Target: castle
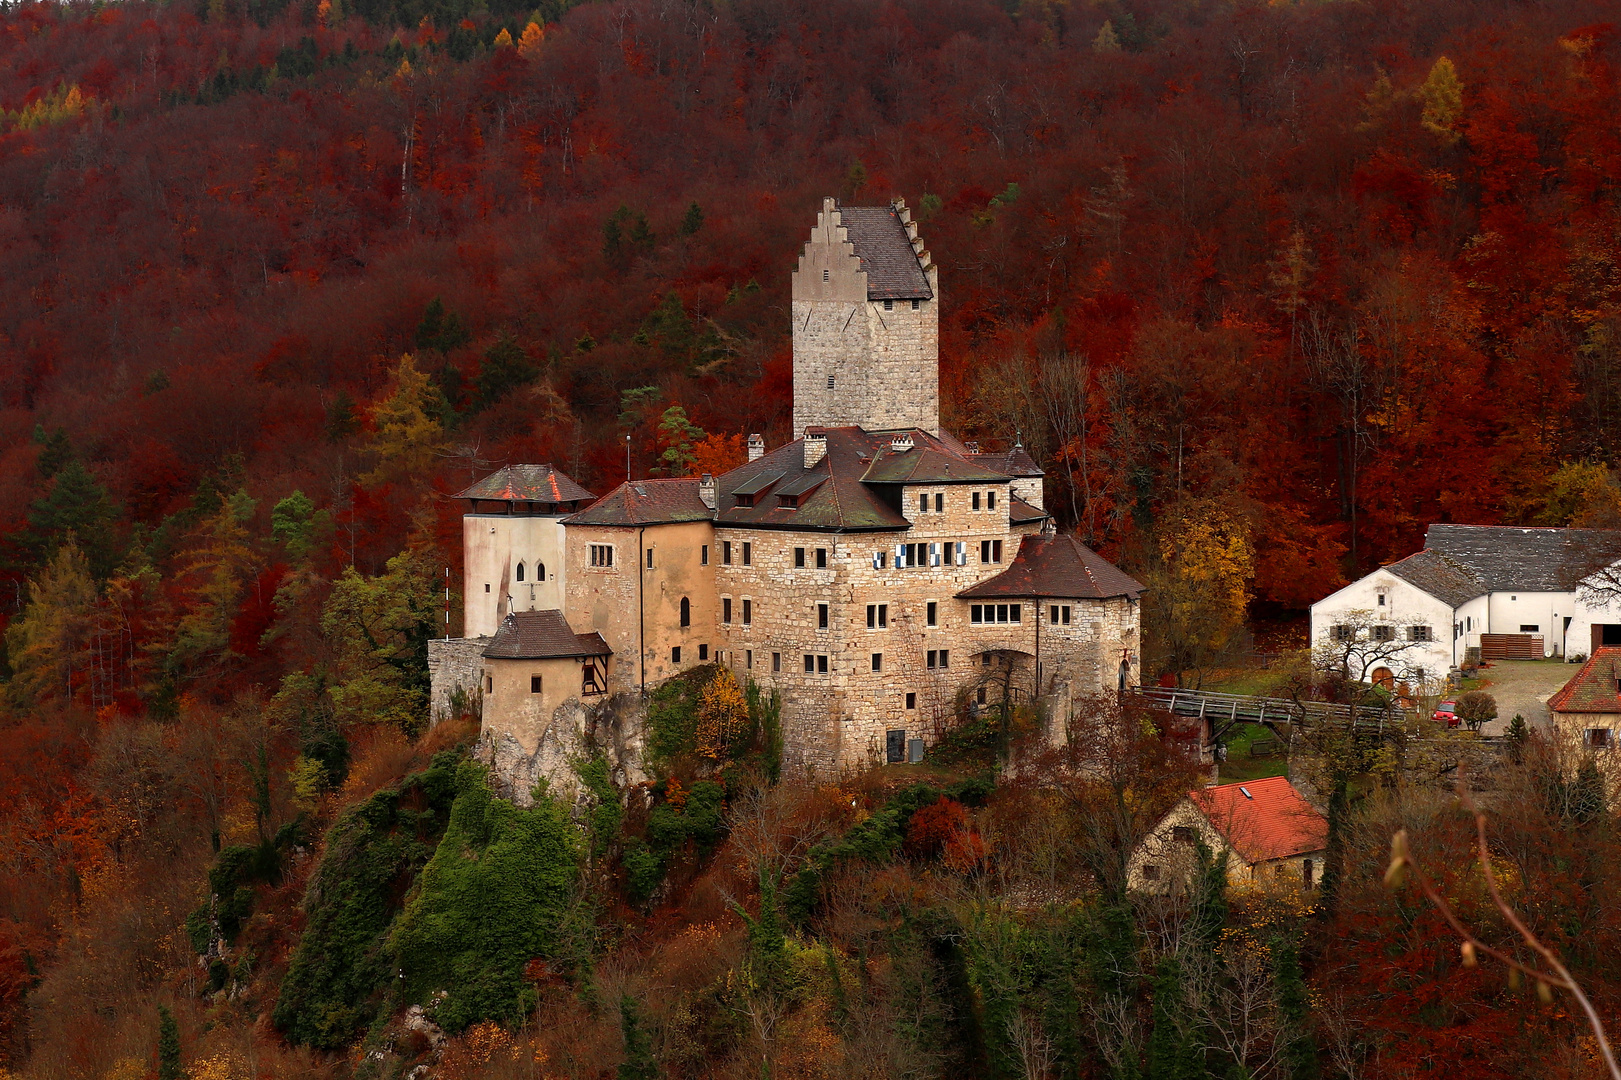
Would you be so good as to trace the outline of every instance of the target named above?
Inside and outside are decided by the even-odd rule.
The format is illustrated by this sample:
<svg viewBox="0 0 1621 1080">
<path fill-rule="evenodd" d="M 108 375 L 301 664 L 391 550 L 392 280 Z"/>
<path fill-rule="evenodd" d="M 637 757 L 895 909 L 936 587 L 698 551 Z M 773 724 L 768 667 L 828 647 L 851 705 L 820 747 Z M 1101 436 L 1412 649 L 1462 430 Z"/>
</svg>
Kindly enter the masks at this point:
<svg viewBox="0 0 1621 1080">
<path fill-rule="evenodd" d="M 767 453 L 760 435 L 749 436 L 747 463 L 719 477 L 629 480 L 597 500 L 549 465 L 507 467 L 465 490 L 465 638 L 433 642 L 434 712 L 441 715 L 458 687 L 482 691 L 482 734 L 498 766 L 517 778 L 546 776 L 565 764 L 593 710 L 640 700 L 661 682 L 699 665 L 722 664 L 782 696 L 785 766 L 823 768 L 916 758 L 959 710 L 1015 696 L 1067 717 L 1070 700 L 1114 690 L 1136 680 L 1141 585 L 1070 536 L 1056 534 L 1043 507 L 1043 472 L 1022 448 L 986 454 L 939 429 L 938 273 L 905 206 L 844 207 L 826 198 L 792 277 L 794 423 L 799 439 Z"/>
</svg>

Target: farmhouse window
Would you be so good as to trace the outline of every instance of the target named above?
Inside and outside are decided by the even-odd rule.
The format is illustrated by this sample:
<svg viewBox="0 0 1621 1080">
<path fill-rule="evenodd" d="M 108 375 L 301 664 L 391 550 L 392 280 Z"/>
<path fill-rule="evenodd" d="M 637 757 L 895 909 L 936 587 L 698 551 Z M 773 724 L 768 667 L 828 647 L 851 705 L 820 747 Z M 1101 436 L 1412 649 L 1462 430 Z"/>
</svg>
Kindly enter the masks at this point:
<svg viewBox="0 0 1621 1080">
<path fill-rule="evenodd" d="M 1408 640 L 1418 642 L 1427 642 L 1433 640 L 1433 632 L 1431 627 L 1427 625 L 1415 625 L 1408 628 Z"/>
<path fill-rule="evenodd" d="M 1613 742 L 1611 729 L 1605 728 L 1591 728 L 1585 732 L 1585 744 L 1592 748 L 1608 748 L 1612 746 Z"/>
<path fill-rule="evenodd" d="M 1371 628 L 1371 637 L 1373 641 L 1386 642 L 1395 640 L 1395 627 L 1387 625 L 1376 625 Z"/>
</svg>

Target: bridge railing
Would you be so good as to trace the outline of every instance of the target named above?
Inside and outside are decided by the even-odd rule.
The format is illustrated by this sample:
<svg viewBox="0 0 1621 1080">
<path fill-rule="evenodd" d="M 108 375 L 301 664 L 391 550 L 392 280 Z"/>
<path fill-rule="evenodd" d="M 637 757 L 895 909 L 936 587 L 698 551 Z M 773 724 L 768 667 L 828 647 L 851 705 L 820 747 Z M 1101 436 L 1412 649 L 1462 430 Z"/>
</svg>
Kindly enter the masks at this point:
<svg viewBox="0 0 1621 1080">
<path fill-rule="evenodd" d="M 1229 723 L 1246 722 L 1265 724 L 1324 723 L 1382 732 L 1387 724 L 1401 723 L 1407 715 L 1399 708 L 1383 708 L 1281 698 L 1229 694 L 1220 692 L 1170 687 L 1137 686 L 1127 692 L 1155 707 L 1180 716 L 1197 717 L 1213 724 L 1225 721 Z"/>
</svg>

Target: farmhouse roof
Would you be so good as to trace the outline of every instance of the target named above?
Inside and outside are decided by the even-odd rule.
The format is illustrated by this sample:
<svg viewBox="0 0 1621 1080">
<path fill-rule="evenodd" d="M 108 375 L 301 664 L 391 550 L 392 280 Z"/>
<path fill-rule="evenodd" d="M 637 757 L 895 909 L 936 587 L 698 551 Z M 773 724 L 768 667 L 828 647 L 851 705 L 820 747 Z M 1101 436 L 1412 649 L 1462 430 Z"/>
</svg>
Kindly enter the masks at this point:
<svg viewBox="0 0 1621 1080">
<path fill-rule="evenodd" d="M 1206 819 L 1247 863 L 1254 864 L 1324 850 L 1327 842 L 1327 819 L 1306 801 L 1284 776 L 1256 780 L 1214 786 L 1190 792 L 1188 797 Z"/>
<path fill-rule="evenodd" d="M 1479 576 L 1470 568 L 1442 553 L 1427 548 L 1384 568 L 1454 608 L 1487 591 Z"/>
<path fill-rule="evenodd" d="M 465 499 L 556 503 L 592 500 L 593 494 L 549 464 L 519 464 L 505 466 L 458 493 L 454 498 Z"/>
<path fill-rule="evenodd" d="M 1621 713 L 1621 693 L 1617 692 L 1621 684 L 1621 647 L 1599 647 L 1573 677 L 1548 700 L 1548 708 L 1555 713 Z"/>
<path fill-rule="evenodd" d="M 492 659 L 545 659 L 609 655 L 613 653 L 599 633 L 575 634 L 559 610 L 517 612 L 507 615 L 491 642 L 482 655 Z"/>
<path fill-rule="evenodd" d="M 590 506 L 564 519 L 564 525 L 610 525 L 633 526 L 708 520 L 713 514 L 700 498 L 698 478 L 666 478 L 629 481 L 621 484 Z"/>
<path fill-rule="evenodd" d="M 890 206 L 867 207 L 839 206 L 839 220 L 867 278 L 868 300 L 901 299 L 933 299 L 932 289 L 904 224 L 895 208 Z"/>
<path fill-rule="evenodd" d="M 1563 592 L 1573 590 L 1581 580 L 1621 556 L 1621 531 L 1613 530 L 1431 524 L 1426 535 L 1426 547 L 1470 567 L 1480 578 L 1485 592 L 1520 591 Z"/>
<path fill-rule="evenodd" d="M 1101 599 L 1124 596 L 1136 599 L 1144 590 L 1143 586 L 1071 535 L 1030 535 L 1023 538 L 1017 555 L 1007 570 L 956 595 L 962 599 L 1017 597 L 1036 597 Z"/>
</svg>

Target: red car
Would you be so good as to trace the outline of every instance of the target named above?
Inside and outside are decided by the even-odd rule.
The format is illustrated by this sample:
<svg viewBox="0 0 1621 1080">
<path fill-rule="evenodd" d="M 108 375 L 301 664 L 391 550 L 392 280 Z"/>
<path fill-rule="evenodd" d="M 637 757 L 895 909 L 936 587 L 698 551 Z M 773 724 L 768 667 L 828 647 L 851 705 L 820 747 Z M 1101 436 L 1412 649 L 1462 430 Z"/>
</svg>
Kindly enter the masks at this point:
<svg viewBox="0 0 1621 1080">
<path fill-rule="evenodd" d="M 1460 720 L 1456 712 L 1456 701 L 1443 701 L 1438 704 L 1432 716 L 1433 720 L 1437 722 L 1445 722 L 1449 728 L 1454 728 L 1460 725 Z"/>
</svg>

